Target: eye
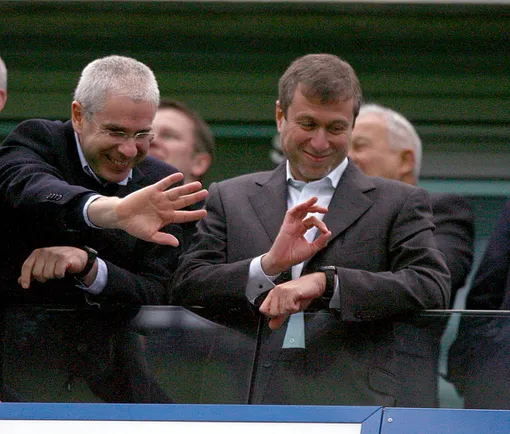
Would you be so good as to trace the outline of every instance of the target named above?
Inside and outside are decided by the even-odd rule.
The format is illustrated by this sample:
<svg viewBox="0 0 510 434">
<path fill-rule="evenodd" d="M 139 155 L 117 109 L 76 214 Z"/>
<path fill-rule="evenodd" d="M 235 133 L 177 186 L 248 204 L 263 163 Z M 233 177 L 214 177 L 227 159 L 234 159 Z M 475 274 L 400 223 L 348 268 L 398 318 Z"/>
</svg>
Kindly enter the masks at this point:
<svg viewBox="0 0 510 434">
<path fill-rule="evenodd" d="M 154 138 L 154 134 L 150 132 L 143 132 L 135 135 L 135 140 L 146 141 L 151 142 Z"/>
<path fill-rule="evenodd" d="M 345 133 L 345 127 L 341 125 L 333 125 L 335 126 L 331 126 L 328 130 L 331 134 L 335 135 L 342 134 L 344 131 Z"/>
<path fill-rule="evenodd" d="M 118 139 L 122 139 L 127 137 L 127 135 L 126 133 L 122 131 L 118 131 L 106 130 L 106 132 L 110 137 Z"/>
<path fill-rule="evenodd" d="M 315 122 L 307 120 L 302 120 L 304 121 L 299 121 L 298 124 L 302 129 L 307 130 L 311 130 L 315 128 L 316 126 Z"/>
</svg>

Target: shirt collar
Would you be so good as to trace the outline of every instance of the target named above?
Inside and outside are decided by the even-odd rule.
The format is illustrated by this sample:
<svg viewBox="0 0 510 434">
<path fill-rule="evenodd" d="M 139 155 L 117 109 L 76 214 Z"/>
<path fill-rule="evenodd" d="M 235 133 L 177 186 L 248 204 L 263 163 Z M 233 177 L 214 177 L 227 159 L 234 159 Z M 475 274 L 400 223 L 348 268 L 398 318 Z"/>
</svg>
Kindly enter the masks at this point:
<svg viewBox="0 0 510 434">
<path fill-rule="evenodd" d="M 313 181 L 310 183 L 320 183 L 327 182 L 332 188 L 336 189 L 337 186 L 344 172 L 348 165 L 348 158 L 346 157 L 338 166 L 323 178 L 319 180 Z M 296 180 L 291 173 L 290 168 L 290 164 L 288 160 L 286 162 L 286 177 L 287 183 L 294 186 L 307 184 L 305 182 Z"/>
<path fill-rule="evenodd" d="M 106 181 L 98 176 L 92 169 L 88 163 L 83 153 L 80 143 L 78 135 L 75 130 L 74 134 L 76 142 L 77 149 L 81 165 L 84 171 L 88 175 L 92 177 L 102 185 L 104 186 L 111 183 Z M 131 169 L 128 176 L 125 179 L 117 183 L 120 185 L 126 185 L 132 179 L 133 173 L 132 169 Z"/>
</svg>

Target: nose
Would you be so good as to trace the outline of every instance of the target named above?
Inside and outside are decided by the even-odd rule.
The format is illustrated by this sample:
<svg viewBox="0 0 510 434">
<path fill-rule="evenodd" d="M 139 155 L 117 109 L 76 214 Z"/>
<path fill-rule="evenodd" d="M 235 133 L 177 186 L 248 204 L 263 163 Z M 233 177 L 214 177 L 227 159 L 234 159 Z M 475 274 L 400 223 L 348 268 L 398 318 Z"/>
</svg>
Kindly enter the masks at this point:
<svg viewBox="0 0 510 434">
<path fill-rule="evenodd" d="M 121 154 L 127 158 L 133 158 L 137 155 L 139 151 L 138 146 L 139 146 L 135 139 L 132 137 L 130 137 L 122 143 L 118 148 L 118 150 Z"/>
<path fill-rule="evenodd" d="M 328 135 L 327 131 L 323 128 L 319 128 L 314 131 L 314 134 L 311 140 L 311 144 L 314 150 L 318 152 L 323 152 L 328 150 L 330 146 L 329 147 Z"/>
</svg>

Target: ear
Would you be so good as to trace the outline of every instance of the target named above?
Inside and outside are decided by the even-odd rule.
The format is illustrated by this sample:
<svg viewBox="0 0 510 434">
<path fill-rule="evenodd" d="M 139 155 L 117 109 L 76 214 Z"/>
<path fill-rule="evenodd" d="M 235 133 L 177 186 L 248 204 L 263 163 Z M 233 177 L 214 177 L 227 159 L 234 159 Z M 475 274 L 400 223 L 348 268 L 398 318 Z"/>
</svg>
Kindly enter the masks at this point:
<svg viewBox="0 0 510 434">
<path fill-rule="evenodd" d="M 281 131 L 282 124 L 284 120 L 284 115 L 280 105 L 280 101 L 276 101 L 276 121 L 278 132 L 282 132 Z"/>
<path fill-rule="evenodd" d="M 80 134 L 83 127 L 83 123 L 85 119 L 85 116 L 83 108 L 79 102 L 77 101 L 73 101 L 72 106 L 72 122 L 74 130 L 79 134 Z"/>
<path fill-rule="evenodd" d="M 7 100 L 7 91 L 4 89 L 0 89 L 0 111 L 2 111 L 5 106 L 5 104 Z"/>
<path fill-rule="evenodd" d="M 409 149 L 403 149 L 399 150 L 399 158 L 400 162 L 399 169 L 399 175 L 401 180 L 405 180 L 411 178 L 409 177 L 414 177 L 414 172 L 416 160 L 415 158 L 415 154 L 413 150 L 408 148 Z"/>
<path fill-rule="evenodd" d="M 200 179 L 206 173 L 210 166 L 212 162 L 212 156 L 205 152 L 201 152 L 195 154 L 192 161 L 191 168 L 191 173 L 195 178 Z"/>
</svg>

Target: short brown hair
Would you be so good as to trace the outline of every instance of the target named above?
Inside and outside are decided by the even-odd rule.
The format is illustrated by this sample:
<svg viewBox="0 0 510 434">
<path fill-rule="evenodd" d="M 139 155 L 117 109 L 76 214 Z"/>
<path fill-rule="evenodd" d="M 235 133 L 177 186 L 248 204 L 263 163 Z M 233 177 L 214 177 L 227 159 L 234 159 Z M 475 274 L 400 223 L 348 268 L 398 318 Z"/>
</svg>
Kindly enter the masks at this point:
<svg viewBox="0 0 510 434">
<path fill-rule="evenodd" d="M 195 152 L 206 152 L 214 159 L 215 147 L 215 142 L 213 134 L 210 128 L 200 115 L 183 102 L 173 99 L 165 98 L 160 100 L 159 109 L 173 109 L 182 113 L 192 120 L 194 124 L 195 148 Z"/>
<path fill-rule="evenodd" d="M 285 117 L 292 102 L 295 91 L 299 84 L 303 84 L 303 95 L 308 98 L 317 97 L 324 103 L 350 99 L 354 99 L 354 120 L 358 115 L 362 100 L 362 93 L 359 81 L 355 72 L 351 65 L 337 56 L 329 54 L 309 54 L 294 60 L 279 80 L 279 103 Z"/>
</svg>

